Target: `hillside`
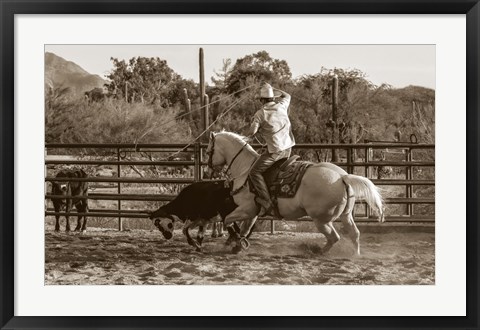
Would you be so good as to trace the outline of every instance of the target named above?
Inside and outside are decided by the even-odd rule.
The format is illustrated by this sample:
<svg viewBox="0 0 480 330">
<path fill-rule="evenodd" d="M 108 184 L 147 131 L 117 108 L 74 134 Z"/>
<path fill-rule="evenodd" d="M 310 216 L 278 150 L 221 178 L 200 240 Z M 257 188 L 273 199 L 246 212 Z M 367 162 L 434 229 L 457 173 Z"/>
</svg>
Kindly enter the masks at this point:
<svg viewBox="0 0 480 330">
<path fill-rule="evenodd" d="M 403 103 L 407 104 L 411 104 L 412 101 L 431 104 L 435 102 L 435 90 L 419 86 L 413 86 L 411 85 L 406 87 L 397 89 L 393 89 L 389 91 L 390 95 L 399 98 Z"/>
<path fill-rule="evenodd" d="M 47 87 L 58 86 L 69 87 L 74 96 L 81 96 L 86 91 L 88 91 L 96 87 L 103 87 L 105 80 L 97 75 L 92 75 L 76 64 L 74 62 L 68 61 L 52 53 L 46 52 L 45 55 L 45 86 Z"/>
</svg>

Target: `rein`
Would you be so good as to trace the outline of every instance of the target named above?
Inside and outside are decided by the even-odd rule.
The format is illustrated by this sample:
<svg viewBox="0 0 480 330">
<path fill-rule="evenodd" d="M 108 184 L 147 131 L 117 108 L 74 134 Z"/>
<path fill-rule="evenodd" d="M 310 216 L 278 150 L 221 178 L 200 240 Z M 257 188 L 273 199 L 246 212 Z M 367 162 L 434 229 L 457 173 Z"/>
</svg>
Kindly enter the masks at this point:
<svg viewBox="0 0 480 330">
<path fill-rule="evenodd" d="M 242 152 L 248 144 L 246 141 L 244 144 L 235 155 L 230 162 L 226 170 L 222 170 L 222 174 L 223 173 L 228 176 L 228 172 L 236 159 Z M 211 140 L 211 147 L 210 151 L 207 152 L 208 157 L 209 155 L 208 166 L 213 170 L 214 170 L 212 158 L 213 158 L 215 143 L 215 138 L 214 136 Z M 231 196 L 235 195 L 241 191 L 247 184 L 248 180 L 248 176 L 245 181 L 240 187 L 236 189 L 231 191 L 230 194 Z M 249 172 L 251 168 L 256 161 L 258 159 L 254 159 L 254 160 L 247 170 L 239 175 L 238 177 L 242 177 L 245 173 Z M 229 179 L 231 180 L 227 180 L 230 182 L 234 181 L 237 178 Z M 212 171 L 212 175 L 213 177 L 213 173 Z"/>
<path fill-rule="evenodd" d="M 230 169 L 233 164 L 233 163 L 243 150 L 244 150 L 245 146 L 247 146 L 247 142 L 245 142 L 245 143 L 240 149 L 237 153 L 232 159 L 232 160 L 229 165 L 225 171 L 226 174 Z"/>
<path fill-rule="evenodd" d="M 210 151 L 207 152 L 208 157 L 209 155 L 208 165 L 212 170 L 214 169 L 213 164 L 213 157 L 215 145 L 215 137 L 214 137 L 210 140 L 212 141 L 211 143 L 212 147 L 211 147 Z M 222 171 L 222 172 L 226 174 L 230 169 L 236 159 L 241 153 L 248 144 L 246 141 L 244 144 L 232 159 L 226 170 Z"/>
</svg>

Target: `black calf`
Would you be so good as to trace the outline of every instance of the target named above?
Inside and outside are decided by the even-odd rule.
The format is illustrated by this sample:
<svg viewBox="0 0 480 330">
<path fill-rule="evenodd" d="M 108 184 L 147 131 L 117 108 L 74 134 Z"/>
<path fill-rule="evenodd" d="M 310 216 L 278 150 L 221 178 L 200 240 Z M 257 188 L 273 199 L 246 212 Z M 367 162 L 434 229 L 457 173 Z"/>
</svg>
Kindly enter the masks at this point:
<svg viewBox="0 0 480 330">
<path fill-rule="evenodd" d="M 75 196 L 82 197 L 88 195 L 88 182 L 66 181 L 54 181 L 52 184 L 52 195 L 73 196 L 69 198 L 53 197 L 51 199 L 54 206 L 55 212 L 59 212 L 63 210 L 67 213 L 71 211 L 73 205 L 74 205 L 78 213 L 86 213 L 88 210 L 88 203 L 87 199 L 74 198 Z M 64 169 L 56 174 L 56 178 L 86 178 L 87 174 L 81 169 Z M 82 216 L 78 216 L 75 232 L 80 230 L 85 231 L 86 229 L 87 217 Z M 55 232 L 60 230 L 59 220 L 60 216 L 56 215 Z M 66 231 L 69 232 L 70 228 L 69 216 L 66 214 Z M 83 218 L 83 225 L 81 225 L 81 220 Z"/>
<path fill-rule="evenodd" d="M 234 202 L 229 189 L 224 187 L 224 181 L 206 181 L 204 182 L 196 182 L 184 188 L 174 200 L 161 207 L 150 215 L 150 219 L 154 222 L 155 226 L 160 230 L 165 238 L 170 239 L 173 235 L 173 226 L 169 226 L 174 220 L 173 216 L 177 217 L 185 223 L 184 232 L 190 245 L 198 246 L 203 237 L 203 230 L 205 225 L 218 215 L 224 220 L 226 216 L 234 210 L 237 206 Z M 191 238 L 188 231 L 189 227 L 194 228 L 192 227 L 199 226 L 199 237 L 196 243 Z M 167 225 L 163 224 L 166 220 Z"/>
</svg>

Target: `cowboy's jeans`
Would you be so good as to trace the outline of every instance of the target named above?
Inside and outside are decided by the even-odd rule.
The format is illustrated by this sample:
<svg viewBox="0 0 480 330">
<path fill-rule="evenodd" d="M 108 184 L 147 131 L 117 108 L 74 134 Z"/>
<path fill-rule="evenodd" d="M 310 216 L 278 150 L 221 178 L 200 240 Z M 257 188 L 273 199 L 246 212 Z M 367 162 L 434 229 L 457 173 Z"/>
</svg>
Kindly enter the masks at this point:
<svg viewBox="0 0 480 330">
<path fill-rule="evenodd" d="M 275 153 L 269 153 L 268 151 L 262 154 L 253 165 L 249 175 L 257 195 L 256 201 L 267 210 L 272 207 L 272 203 L 270 197 L 269 191 L 264 179 L 263 174 L 266 170 L 278 160 L 282 158 L 289 157 L 291 152 L 291 148 Z"/>
</svg>

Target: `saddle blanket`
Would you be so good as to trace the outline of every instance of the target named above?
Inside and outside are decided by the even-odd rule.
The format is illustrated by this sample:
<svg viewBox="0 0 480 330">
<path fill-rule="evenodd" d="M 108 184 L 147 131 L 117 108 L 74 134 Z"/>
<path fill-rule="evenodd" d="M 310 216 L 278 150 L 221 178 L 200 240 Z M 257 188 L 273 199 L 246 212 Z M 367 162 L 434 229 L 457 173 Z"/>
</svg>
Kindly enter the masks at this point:
<svg viewBox="0 0 480 330">
<path fill-rule="evenodd" d="M 268 187 L 272 198 L 293 198 L 295 195 L 300 185 L 302 179 L 307 169 L 315 163 L 304 161 L 295 161 L 284 169 L 280 170 L 273 171 L 278 173 L 266 173 L 265 178 Z"/>
</svg>

